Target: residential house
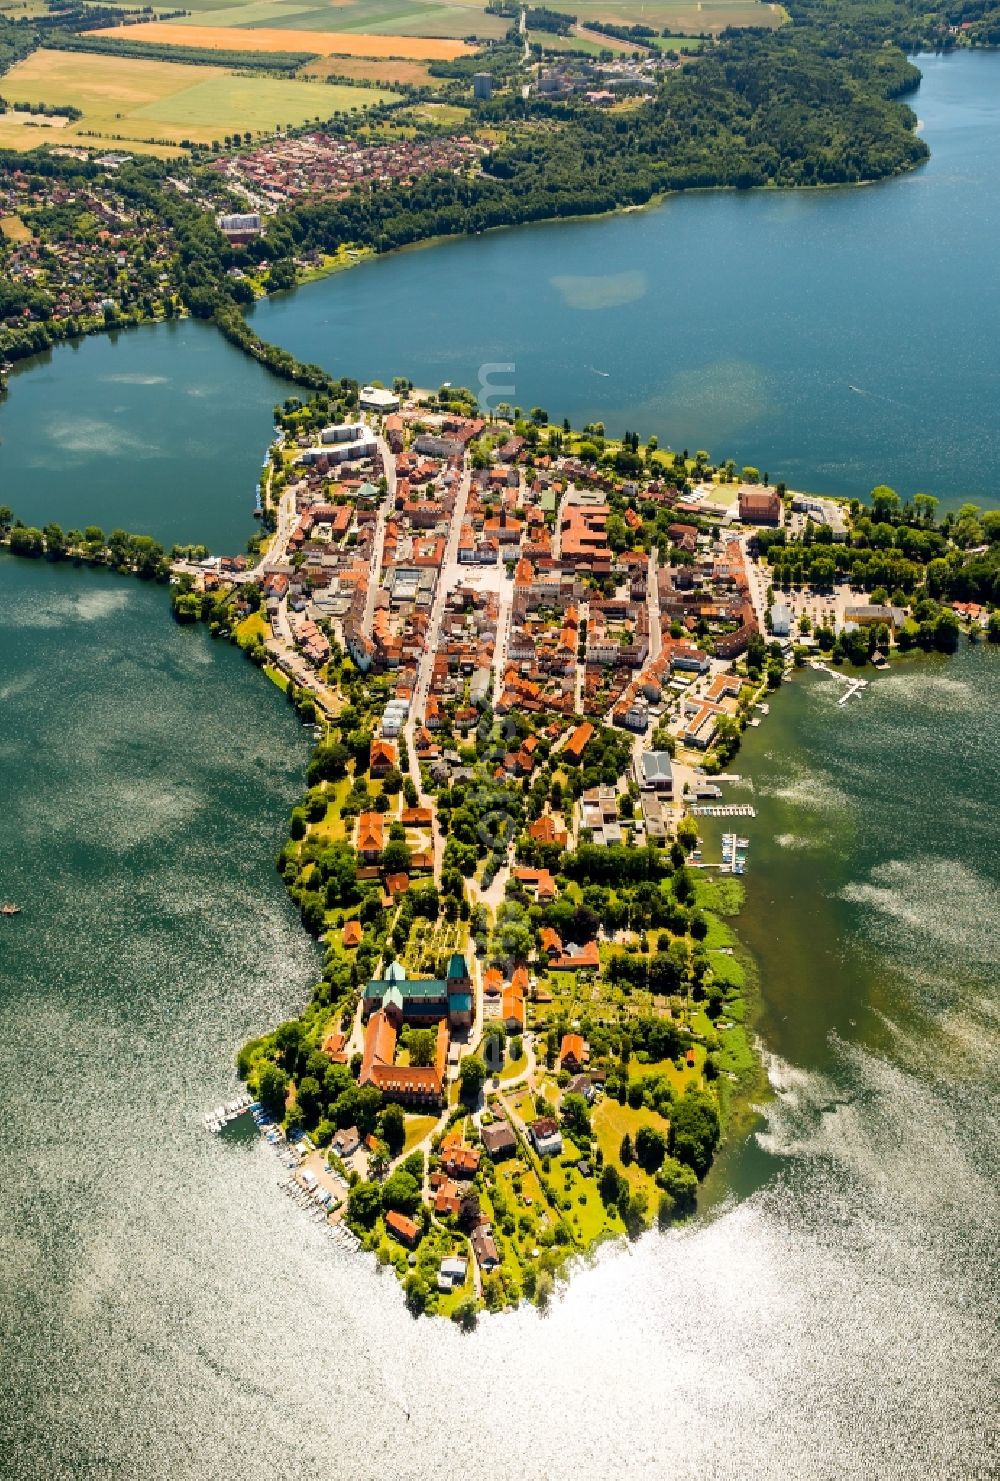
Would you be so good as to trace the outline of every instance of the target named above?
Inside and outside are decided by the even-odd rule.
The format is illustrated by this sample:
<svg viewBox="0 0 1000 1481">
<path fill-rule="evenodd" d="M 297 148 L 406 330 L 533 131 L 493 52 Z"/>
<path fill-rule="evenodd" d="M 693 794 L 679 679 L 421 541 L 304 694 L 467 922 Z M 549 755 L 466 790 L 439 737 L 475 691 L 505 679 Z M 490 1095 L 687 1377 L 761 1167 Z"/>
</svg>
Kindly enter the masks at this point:
<svg viewBox="0 0 1000 1481">
<path fill-rule="evenodd" d="M 483 1144 L 489 1156 L 496 1161 L 514 1153 L 517 1148 L 517 1141 L 514 1133 L 507 1120 L 500 1120 L 489 1126 L 483 1127 L 481 1133 Z"/>
<path fill-rule="evenodd" d="M 421 1234 L 421 1227 L 413 1220 L 395 1210 L 389 1210 L 385 1216 L 386 1231 L 399 1241 L 411 1249 L 416 1247 L 419 1242 Z"/>
<path fill-rule="evenodd" d="M 360 1132 L 356 1126 L 339 1129 L 335 1134 L 330 1144 L 330 1150 L 342 1160 L 348 1160 L 357 1152 L 361 1144 Z"/>
<path fill-rule="evenodd" d="M 360 859 L 366 863 L 377 863 L 385 846 L 385 828 L 383 815 L 372 810 L 359 815 L 356 847 Z"/>
<path fill-rule="evenodd" d="M 461 1288 L 465 1283 L 467 1271 L 467 1261 L 457 1256 L 450 1256 L 442 1259 L 439 1269 L 437 1280 L 438 1290 L 445 1293 Z"/>
<path fill-rule="evenodd" d="M 543 1157 L 558 1155 L 562 1150 L 562 1137 L 558 1124 L 552 1117 L 537 1118 L 529 1128 L 532 1140 L 539 1156 Z"/>
<path fill-rule="evenodd" d="M 563 1036 L 560 1047 L 559 1062 L 560 1069 L 565 1069 L 575 1074 L 581 1072 L 589 1062 L 589 1048 L 582 1035 L 575 1033 L 570 1033 Z"/>
<path fill-rule="evenodd" d="M 345 923 L 342 930 L 342 945 L 347 949 L 353 949 L 359 947 L 363 941 L 364 931 L 359 920 L 354 919 Z"/>
<path fill-rule="evenodd" d="M 473 1232 L 470 1239 L 475 1257 L 481 1271 L 489 1273 L 496 1269 L 500 1263 L 500 1259 L 495 1241 L 490 1231 L 491 1226 L 487 1223 L 480 1223 Z"/>
</svg>

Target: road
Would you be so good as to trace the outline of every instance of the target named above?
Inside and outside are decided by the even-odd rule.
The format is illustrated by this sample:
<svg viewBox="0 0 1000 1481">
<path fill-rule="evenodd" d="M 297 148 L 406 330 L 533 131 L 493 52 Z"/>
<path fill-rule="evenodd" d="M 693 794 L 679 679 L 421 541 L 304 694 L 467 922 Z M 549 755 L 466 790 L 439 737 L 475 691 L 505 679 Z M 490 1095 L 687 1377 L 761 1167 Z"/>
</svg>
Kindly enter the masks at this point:
<svg viewBox="0 0 1000 1481">
<path fill-rule="evenodd" d="M 452 582 L 450 578 L 458 569 L 457 556 L 460 537 L 465 518 L 471 482 L 471 472 L 467 467 L 463 472 L 452 515 L 444 556 L 429 617 L 425 646 L 421 658 L 409 712 L 403 731 L 407 746 L 410 775 L 417 789 L 419 805 L 432 808 L 434 801 L 424 792 L 415 750 L 415 731 L 418 719 L 424 716 L 432 678 L 434 658 L 438 650 L 442 618 Z M 435 883 L 440 883 L 444 843 L 436 826 L 433 833 Z"/>
<path fill-rule="evenodd" d="M 370 638 L 372 629 L 376 596 L 381 584 L 381 572 L 387 519 L 393 509 L 396 491 L 396 470 L 395 459 L 386 441 L 379 435 L 377 442 L 387 483 L 387 492 L 377 514 L 371 562 L 371 569 L 363 621 L 363 630 Z"/>
<path fill-rule="evenodd" d="M 662 646 L 662 637 L 657 575 L 658 559 L 656 547 L 654 545 L 649 558 L 647 584 L 647 605 L 649 624 L 649 659 L 654 662 L 659 656 Z"/>
<path fill-rule="evenodd" d="M 583 704 L 586 664 L 585 660 L 580 660 L 577 654 L 574 654 L 575 674 L 574 708 L 577 715 L 583 715 Z M 579 621 L 579 632 L 583 633 L 585 624 L 589 624 L 589 603 L 581 602 L 578 609 Z"/>
<path fill-rule="evenodd" d="M 499 603 L 496 636 L 492 668 L 493 672 L 493 696 L 494 704 L 501 691 L 511 627 L 513 594 L 505 587 L 499 595 Z"/>
</svg>

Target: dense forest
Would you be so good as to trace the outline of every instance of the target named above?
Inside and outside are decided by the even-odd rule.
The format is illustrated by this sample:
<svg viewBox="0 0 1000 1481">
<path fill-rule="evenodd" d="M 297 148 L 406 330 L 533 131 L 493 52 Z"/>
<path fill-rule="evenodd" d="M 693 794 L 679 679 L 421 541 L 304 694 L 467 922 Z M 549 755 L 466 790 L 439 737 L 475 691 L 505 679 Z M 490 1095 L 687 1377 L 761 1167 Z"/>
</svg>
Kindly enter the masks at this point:
<svg viewBox="0 0 1000 1481">
<path fill-rule="evenodd" d="M 429 177 L 414 188 L 353 196 L 346 201 L 306 203 L 272 223 L 267 245 L 276 256 L 304 248 L 334 249 L 343 242 L 365 243 L 383 251 L 422 238 L 552 217 L 595 213 L 647 201 L 663 191 L 693 188 L 846 184 L 883 178 L 910 169 L 928 155 L 925 143 L 914 133 L 915 116 L 902 99 L 918 85 L 920 75 L 901 49 L 944 39 L 946 23 L 897 0 L 865 5 L 843 0 L 792 0 L 792 22 L 778 31 L 729 31 L 693 65 L 668 74 L 655 98 L 639 110 L 605 113 L 580 102 L 500 94 L 479 108 L 483 122 L 506 123 L 505 141 L 488 156 L 479 178 Z"/>
</svg>

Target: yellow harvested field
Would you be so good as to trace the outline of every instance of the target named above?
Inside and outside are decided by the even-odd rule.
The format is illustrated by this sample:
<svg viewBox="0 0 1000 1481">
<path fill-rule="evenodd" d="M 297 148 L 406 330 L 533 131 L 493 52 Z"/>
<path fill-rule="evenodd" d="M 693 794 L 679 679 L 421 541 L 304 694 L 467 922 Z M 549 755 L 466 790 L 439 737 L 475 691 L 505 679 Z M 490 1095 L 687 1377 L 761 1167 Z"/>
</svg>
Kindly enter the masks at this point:
<svg viewBox="0 0 1000 1481">
<path fill-rule="evenodd" d="M 248 52 L 337 54 L 366 57 L 396 57 L 419 60 L 450 60 L 475 50 L 464 42 L 453 39 L 346 33 L 328 33 L 287 28 L 255 28 L 251 30 L 192 25 L 179 26 L 168 22 L 155 21 L 127 27 L 127 39 L 179 47 L 186 46 L 222 50 L 238 50 Z M 93 31 L 89 34 L 122 37 L 122 28 L 112 27 Z"/>
<path fill-rule="evenodd" d="M 82 143 L 92 148 L 121 147 L 159 153 L 191 140 L 206 145 L 232 131 L 272 132 L 277 125 L 309 123 L 330 117 L 334 111 L 363 111 L 384 99 L 399 96 L 385 90 L 288 78 L 271 78 L 232 72 L 220 67 L 43 49 L 18 62 L 3 78 L 3 92 L 11 100 L 74 105 L 84 116 L 68 125 L 65 118 L 44 121 L 64 125 L 58 131 L 59 143 Z M 0 143 L 23 149 L 35 147 L 46 137 L 43 130 L 8 122 L 31 115 L 11 114 L 0 116 Z"/>
<path fill-rule="evenodd" d="M 336 76 L 358 81 L 375 81 L 390 86 L 395 83 L 424 86 L 432 82 L 426 62 L 400 58 L 377 58 L 349 56 L 333 54 L 316 58 L 302 67 L 298 75 L 305 77 L 319 77 Z"/>
</svg>

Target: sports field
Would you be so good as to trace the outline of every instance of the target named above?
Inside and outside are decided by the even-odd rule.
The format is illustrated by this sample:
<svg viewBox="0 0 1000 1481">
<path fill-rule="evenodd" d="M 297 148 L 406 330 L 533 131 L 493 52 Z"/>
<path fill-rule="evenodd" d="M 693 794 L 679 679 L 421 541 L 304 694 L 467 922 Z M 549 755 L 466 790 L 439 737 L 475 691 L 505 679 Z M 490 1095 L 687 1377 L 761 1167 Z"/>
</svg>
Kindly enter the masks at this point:
<svg viewBox="0 0 1000 1481">
<path fill-rule="evenodd" d="M 141 150 L 153 141 L 177 144 L 184 139 L 206 144 L 237 131 L 273 131 L 278 125 L 296 125 L 329 118 L 335 112 L 368 109 L 381 99 L 398 96 L 386 90 L 232 73 L 222 68 L 42 49 L 16 65 L 3 79 L 3 94 L 11 101 L 42 101 L 52 104 L 69 104 L 81 109 L 84 117 L 58 130 L 29 129 L 0 116 L 0 144 L 21 148 L 34 148 L 47 137 L 57 143 L 121 143 Z"/>
</svg>

